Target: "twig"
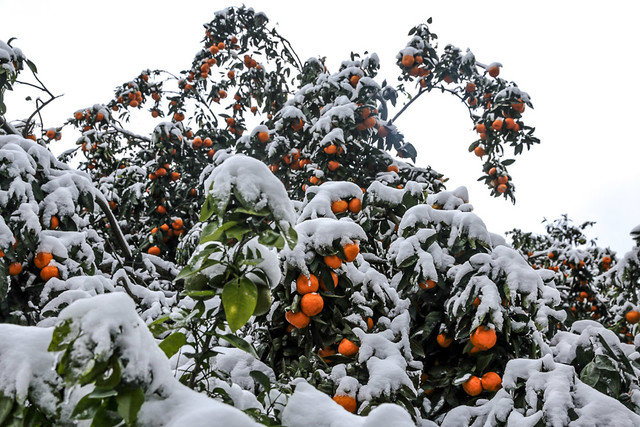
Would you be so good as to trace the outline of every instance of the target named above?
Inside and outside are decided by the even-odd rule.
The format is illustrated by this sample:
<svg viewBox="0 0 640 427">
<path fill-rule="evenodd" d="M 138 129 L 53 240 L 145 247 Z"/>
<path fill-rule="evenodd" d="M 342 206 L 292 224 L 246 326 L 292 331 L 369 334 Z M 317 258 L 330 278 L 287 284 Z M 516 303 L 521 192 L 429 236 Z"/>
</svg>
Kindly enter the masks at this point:
<svg viewBox="0 0 640 427">
<path fill-rule="evenodd" d="M 120 247 L 124 253 L 126 261 L 133 261 L 133 256 L 129 247 L 124 237 L 117 221 L 111 210 L 108 206 L 105 200 L 103 195 L 96 189 L 99 194 L 94 194 L 96 202 L 106 216 L 110 224 L 112 232 L 113 232 Z"/>
<path fill-rule="evenodd" d="M 295 64 L 299 71 L 303 70 L 302 69 L 302 62 L 296 52 L 293 48 L 290 42 L 276 31 L 274 29 L 274 35 L 280 39 L 285 45 L 285 48 L 293 55 L 297 62 L 297 64 Z"/>
<path fill-rule="evenodd" d="M 388 125 L 391 125 L 408 107 L 424 93 L 428 91 L 425 89 L 421 89 L 416 96 L 411 99 L 408 103 L 404 105 L 400 111 L 388 122 Z"/>
<path fill-rule="evenodd" d="M 42 101 L 38 98 L 36 101 L 36 110 L 29 116 L 25 122 L 22 136 L 26 138 L 29 128 L 29 124 L 32 118 L 37 114 L 39 115 L 41 110 L 47 105 L 53 101 L 54 100 L 64 95 L 57 95 L 44 102 Z M 38 108 L 38 101 L 42 102 L 42 106 L 41 104 Z M 41 117 L 41 121 L 42 123 L 42 119 Z"/>
</svg>

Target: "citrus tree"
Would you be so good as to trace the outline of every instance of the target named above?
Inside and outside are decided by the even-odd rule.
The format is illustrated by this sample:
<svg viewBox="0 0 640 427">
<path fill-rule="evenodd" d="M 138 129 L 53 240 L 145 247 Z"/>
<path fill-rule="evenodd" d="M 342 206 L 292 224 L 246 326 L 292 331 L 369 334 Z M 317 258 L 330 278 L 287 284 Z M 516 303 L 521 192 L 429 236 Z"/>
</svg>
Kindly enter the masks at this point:
<svg viewBox="0 0 640 427">
<path fill-rule="evenodd" d="M 549 225 L 547 237 L 514 230 L 512 246 L 488 229 L 474 212 L 466 188 L 446 190 L 442 173 L 414 165 L 417 152 L 394 122 L 424 94 L 443 91 L 463 101 L 478 137 L 468 149 L 483 160 L 481 177 L 493 195 L 516 200 L 506 148 L 512 147 L 514 157 L 539 142 L 523 115 L 532 104 L 529 95 L 502 77 L 500 63 L 480 63 L 472 53 L 451 45 L 439 46 L 427 22 L 410 29 L 408 42 L 394 58 L 400 72 L 395 86 L 378 76 L 381 60 L 375 53 L 355 54 L 330 71 L 321 57 L 301 61 L 293 48 L 263 14 L 242 6 L 219 11 L 205 24 L 201 47 L 183 71 L 147 70 L 116 87 L 113 99 L 76 110 L 62 126 L 51 127 L 33 120 L 54 97 L 42 83 L 31 85 L 48 96 L 35 104 L 36 113 L 25 120 L 9 120 L 2 103 L 0 145 L 0 291 L 2 320 L 31 326 L 0 325 L 0 334 L 11 351 L 0 351 L 0 420 L 68 424 L 88 419 L 97 425 L 203 425 L 213 419 L 224 425 L 290 425 L 352 423 L 414 425 L 528 422 L 553 424 L 596 423 L 605 402 L 621 426 L 638 421 L 638 351 L 615 334 L 571 308 L 570 297 L 590 286 L 581 303 L 595 306 L 588 316 L 619 320 L 638 308 L 622 304 L 637 274 L 633 254 L 612 268 L 614 255 L 591 244 L 584 248 L 582 229 L 562 220 Z M 1 44 L 0 95 L 19 82 L 18 73 L 26 63 L 39 83 L 35 66 L 8 44 Z M 79 136 L 74 147 L 55 159 L 48 146 L 61 138 L 64 127 L 74 127 Z M 134 127 L 142 111 L 156 121 L 146 132 Z M 616 314 L 607 310 L 606 302 L 616 300 Z M 24 361 L 19 356 L 28 350 L 34 356 Z M 79 160 L 79 171 L 67 166 Z"/>
</svg>

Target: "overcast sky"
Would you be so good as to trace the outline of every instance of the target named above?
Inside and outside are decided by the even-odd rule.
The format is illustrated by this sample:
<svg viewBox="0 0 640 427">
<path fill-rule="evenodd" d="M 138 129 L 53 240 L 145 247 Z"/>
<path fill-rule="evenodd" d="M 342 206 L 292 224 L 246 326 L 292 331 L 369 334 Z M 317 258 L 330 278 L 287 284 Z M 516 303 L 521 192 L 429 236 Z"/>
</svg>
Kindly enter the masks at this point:
<svg viewBox="0 0 640 427">
<path fill-rule="evenodd" d="M 441 45 L 451 43 L 463 49 L 470 47 L 480 62 L 502 62 L 501 76 L 514 81 L 531 95 L 535 110 L 527 109 L 522 120 L 536 127 L 541 144 L 518 158 L 510 170 L 516 187 L 517 204 L 490 197 L 487 189 L 475 181 L 481 175 L 481 161 L 465 150 L 475 137 L 465 107 L 452 97 L 434 93 L 421 97 L 396 123 L 418 150 L 417 165 L 430 165 L 450 178 L 448 187 L 467 186 L 474 209 L 492 231 L 501 233 L 515 227 L 538 232 L 543 230 L 539 221 L 566 213 L 576 221 L 596 220 L 597 224 L 590 236 L 598 236 L 600 244 L 624 252 L 632 246 L 629 230 L 640 223 L 640 138 L 634 124 L 639 120 L 640 84 L 635 81 L 640 65 L 638 52 L 640 8 L 635 1 L 591 2 L 587 1 L 483 2 L 476 1 L 362 2 L 332 1 L 307 2 L 279 1 L 246 1 L 247 5 L 265 12 L 291 42 L 301 58 L 325 55 L 332 70 L 353 51 L 377 52 L 382 62 L 382 75 L 393 83 L 398 73 L 394 55 L 408 42 L 407 31 L 414 25 L 433 17 L 432 31 L 438 34 Z M 159 68 L 177 72 L 189 66 L 203 35 L 202 24 L 210 20 L 214 11 L 241 2 L 217 1 L 64 1 L 0 0 L 0 39 L 19 37 L 14 44 L 38 65 L 41 79 L 56 93 L 66 94 L 45 112 L 49 127 L 60 123 L 79 108 L 109 100 L 115 86 L 134 77 L 144 68 Z M 69 135 L 52 148 L 58 152 L 73 145 L 74 136 Z M 9 118 L 14 120 L 12 105 L 10 97 Z"/>
</svg>

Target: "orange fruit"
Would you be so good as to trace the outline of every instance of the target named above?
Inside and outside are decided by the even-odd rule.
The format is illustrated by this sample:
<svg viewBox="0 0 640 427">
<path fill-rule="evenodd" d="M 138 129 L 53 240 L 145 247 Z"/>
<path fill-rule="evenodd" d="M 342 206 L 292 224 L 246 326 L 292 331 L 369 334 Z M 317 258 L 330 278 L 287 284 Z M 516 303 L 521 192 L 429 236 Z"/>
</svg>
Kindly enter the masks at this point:
<svg viewBox="0 0 640 427">
<path fill-rule="evenodd" d="M 306 316 L 312 317 L 318 315 L 322 310 L 324 306 L 324 302 L 322 297 L 316 293 L 306 293 L 301 299 L 300 304 L 301 310 Z"/>
<path fill-rule="evenodd" d="M 475 307 L 479 306 L 481 302 L 481 299 L 478 297 L 476 297 L 472 303 Z"/>
<path fill-rule="evenodd" d="M 300 295 L 304 295 L 310 293 L 317 292 L 319 285 L 318 280 L 316 276 L 312 274 L 308 277 L 302 274 L 301 273 L 296 281 L 296 290 Z"/>
<path fill-rule="evenodd" d="M 511 130 L 515 129 L 515 123 L 514 119 L 510 118 L 506 118 L 504 122 L 507 129 Z"/>
<path fill-rule="evenodd" d="M 348 412 L 355 413 L 355 412 L 357 408 L 357 403 L 355 399 L 349 396 L 343 395 L 337 395 L 333 397 L 334 401 L 348 411 Z"/>
<path fill-rule="evenodd" d="M 358 353 L 359 349 L 360 348 L 351 341 L 345 338 L 343 338 L 338 347 L 338 351 L 341 355 L 349 357 L 353 356 Z"/>
<path fill-rule="evenodd" d="M 378 129 L 378 136 L 382 137 L 380 138 L 385 138 L 387 137 L 389 133 L 388 129 L 384 126 L 380 126 Z"/>
<path fill-rule="evenodd" d="M 521 101 L 523 100 L 518 100 L 519 102 L 511 104 L 511 108 L 520 114 L 524 112 L 525 108 L 525 104 Z"/>
<path fill-rule="evenodd" d="M 183 220 L 179 218 L 176 218 L 172 223 L 172 228 L 176 230 L 180 230 L 183 228 L 184 224 L 183 225 Z"/>
<path fill-rule="evenodd" d="M 22 266 L 21 263 L 16 262 L 9 264 L 9 273 L 12 277 L 13 276 L 20 274 L 22 270 Z"/>
<path fill-rule="evenodd" d="M 466 85 L 465 90 L 466 92 L 470 93 L 475 91 L 476 89 L 476 85 L 472 82 L 470 82 Z"/>
<path fill-rule="evenodd" d="M 448 348 L 452 343 L 453 342 L 453 338 L 447 338 L 445 334 L 439 333 L 436 339 L 436 340 L 439 346 L 444 348 Z"/>
<path fill-rule="evenodd" d="M 463 389 L 467 394 L 471 396 L 475 396 L 479 395 L 482 391 L 482 384 L 480 379 L 476 376 L 471 376 L 467 381 L 462 384 Z"/>
<path fill-rule="evenodd" d="M 148 249 L 148 253 L 152 255 L 159 256 L 161 252 L 161 249 L 157 246 L 153 246 Z"/>
<path fill-rule="evenodd" d="M 497 192 L 501 194 L 505 193 L 507 190 L 507 186 L 504 184 L 499 184 L 497 188 Z"/>
<path fill-rule="evenodd" d="M 269 136 L 268 132 L 259 132 L 257 135 L 258 139 L 261 143 L 265 143 L 269 140 Z"/>
<path fill-rule="evenodd" d="M 499 131 L 502 129 L 503 125 L 503 121 L 499 119 L 496 119 L 492 124 L 492 128 L 497 131 Z"/>
<path fill-rule="evenodd" d="M 56 216 L 52 216 L 50 220 L 50 225 L 51 229 L 57 229 L 59 225 L 59 221 L 57 217 Z"/>
<path fill-rule="evenodd" d="M 478 133 L 486 133 L 486 126 L 483 124 L 479 124 L 475 126 L 477 127 L 475 128 Z"/>
<path fill-rule="evenodd" d="M 285 314 L 286 319 L 290 324 L 299 329 L 306 327 L 310 323 L 310 318 L 302 312 L 295 313 L 291 311 L 287 311 Z"/>
<path fill-rule="evenodd" d="M 632 310 L 628 312 L 625 315 L 626 320 L 631 324 L 635 324 L 639 322 L 640 320 L 640 312 L 636 310 Z"/>
<path fill-rule="evenodd" d="M 102 121 L 104 119 L 104 115 L 102 113 L 98 113 L 96 116 L 96 121 Z"/>
<path fill-rule="evenodd" d="M 502 386 L 502 379 L 497 373 L 493 372 L 489 372 L 484 374 L 481 379 L 481 383 L 482 387 L 485 391 L 494 392 L 498 391 Z"/>
<path fill-rule="evenodd" d="M 158 168 L 155 173 L 156 176 L 165 176 L 167 173 L 166 169 L 161 167 L 162 168 Z"/>
<path fill-rule="evenodd" d="M 180 173 L 176 172 L 172 172 L 171 175 L 171 180 L 173 181 L 177 181 L 180 177 Z"/>
<path fill-rule="evenodd" d="M 432 289 L 436 287 L 437 285 L 437 283 L 435 281 L 431 280 L 427 280 L 426 283 L 419 283 L 419 287 L 422 289 Z"/>
<path fill-rule="evenodd" d="M 43 252 L 39 252 L 34 259 L 34 265 L 39 269 L 41 269 L 48 265 L 51 260 L 53 259 L 53 257 L 51 253 Z"/>
<path fill-rule="evenodd" d="M 414 56 L 410 55 L 406 55 L 402 57 L 402 65 L 408 68 L 412 67 L 415 61 L 415 60 Z"/>
<path fill-rule="evenodd" d="M 488 68 L 489 75 L 494 78 L 498 76 L 500 71 L 499 67 L 495 66 Z"/>
<path fill-rule="evenodd" d="M 353 213 L 359 213 L 362 207 L 362 203 L 358 198 L 354 198 L 349 202 L 348 207 L 349 211 Z"/>
<path fill-rule="evenodd" d="M 373 329 L 374 325 L 373 319 L 370 317 L 368 317 L 366 321 L 367 325 L 367 330 L 369 331 Z"/>
<path fill-rule="evenodd" d="M 330 161 L 328 164 L 328 169 L 332 171 L 334 171 L 340 167 L 340 163 L 335 161 Z"/>
<path fill-rule="evenodd" d="M 345 256 L 345 260 L 348 262 L 353 262 L 356 258 L 359 253 L 359 245 L 355 243 L 351 243 L 353 244 L 348 244 L 343 247 L 343 249 Z"/>
<path fill-rule="evenodd" d="M 376 124 L 376 118 L 372 116 L 370 116 L 366 118 L 363 123 L 364 123 L 365 128 L 368 129 L 373 128 Z"/>
<path fill-rule="evenodd" d="M 349 80 L 352 86 L 355 87 L 356 87 L 360 79 L 360 76 L 356 75 L 353 75 Z"/>
<path fill-rule="evenodd" d="M 499 176 L 497 180 L 499 184 L 505 184 L 509 181 L 508 176 L 504 175 L 505 176 Z"/>
<path fill-rule="evenodd" d="M 167 232 L 169 230 L 169 226 L 166 224 L 162 224 L 160 227 L 161 230 L 165 232 Z"/>
<path fill-rule="evenodd" d="M 492 348 L 497 342 L 496 330 L 488 328 L 484 326 L 480 326 L 471 334 L 470 339 L 472 344 L 477 347 L 482 351 L 488 350 Z"/>
<path fill-rule="evenodd" d="M 166 214 L 166 208 L 164 206 L 160 205 L 156 209 L 159 214 Z"/>
<path fill-rule="evenodd" d="M 338 276 L 335 272 L 331 271 L 330 273 L 331 275 L 334 287 L 335 288 L 338 284 L 338 280 L 339 280 Z M 325 291 L 327 291 L 327 287 L 325 286 L 324 282 L 321 277 L 319 280 L 319 282 L 320 288 Z"/>
<path fill-rule="evenodd" d="M 294 131 L 298 131 L 302 129 L 304 125 L 304 123 L 302 119 L 298 119 L 298 122 L 293 122 L 291 126 Z"/>
<path fill-rule="evenodd" d="M 319 350 L 318 352 L 318 356 L 320 356 L 326 362 L 327 362 L 327 358 L 336 354 L 336 350 L 333 349 L 329 346 L 325 346 L 325 347 Z"/>
<path fill-rule="evenodd" d="M 40 273 L 40 276 L 43 281 L 46 281 L 54 277 L 58 278 L 59 276 L 59 271 L 57 267 L 48 265 L 43 268 Z"/>
<path fill-rule="evenodd" d="M 342 264 L 342 260 L 336 255 L 331 255 L 327 256 L 324 256 L 324 261 L 327 266 L 333 269 L 335 269 L 339 268 Z"/>
<path fill-rule="evenodd" d="M 338 200 L 333 202 L 332 201 L 331 209 L 333 213 L 343 213 L 347 211 L 349 206 L 347 202 L 344 200 Z"/>
<path fill-rule="evenodd" d="M 54 139 L 56 134 L 55 130 L 50 129 L 46 131 L 46 134 L 47 138 L 52 139 Z"/>
<path fill-rule="evenodd" d="M 481 146 L 479 146 L 474 149 L 475 156 L 481 157 L 485 155 L 485 151 L 484 150 Z"/>
<path fill-rule="evenodd" d="M 489 170 L 488 174 L 492 176 L 496 174 L 497 172 L 496 168 L 494 167 L 493 167 Z"/>
<path fill-rule="evenodd" d="M 387 171 L 390 172 L 394 172 L 398 173 L 399 169 L 397 165 L 390 165 L 387 167 Z"/>
<path fill-rule="evenodd" d="M 323 151 L 327 154 L 332 155 L 336 153 L 337 151 L 337 146 L 333 144 L 331 144 L 324 148 Z"/>
</svg>

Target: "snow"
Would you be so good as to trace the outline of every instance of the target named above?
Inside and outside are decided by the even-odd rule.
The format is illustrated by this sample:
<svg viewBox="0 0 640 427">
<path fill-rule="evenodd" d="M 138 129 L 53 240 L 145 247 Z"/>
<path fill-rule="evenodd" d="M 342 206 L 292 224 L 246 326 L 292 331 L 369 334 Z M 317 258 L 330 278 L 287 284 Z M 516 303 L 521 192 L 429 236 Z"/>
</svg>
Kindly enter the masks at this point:
<svg viewBox="0 0 640 427">
<path fill-rule="evenodd" d="M 289 400 L 282 414 L 282 425 L 289 427 L 335 427 L 347 425 L 357 427 L 390 427 L 415 426 L 410 416 L 404 409 L 396 405 L 387 403 L 377 406 L 365 417 L 355 415 L 346 411 L 325 394 L 317 390 L 306 382 L 301 382 L 296 385 L 295 391 Z"/>
<path fill-rule="evenodd" d="M 248 203 L 257 211 L 264 209 L 269 209 L 276 219 L 285 230 L 295 223 L 295 213 L 290 199 L 282 182 L 272 174 L 263 162 L 241 154 L 237 154 L 227 158 L 208 175 L 204 182 L 204 189 L 207 194 L 213 197 L 219 209 L 224 209 L 227 205 L 232 194 L 239 195 L 244 202 Z"/>
<path fill-rule="evenodd" d="M 298 224 L 308 219 L 315 219 L 324 217 L 336 219 L 336 215 L 332 212 L 331 207 L 332 202 L 343 199 L 348 200 L 356 198 L 362 201 L 363 194 L 361 188 L 353 182 L 339 181 L 331 181 L 323 183 L 319 186 L 312 186 L 307 189 L 306 194 L 305 203 L 302 211 L 298 219 Z"/>
</svg>

